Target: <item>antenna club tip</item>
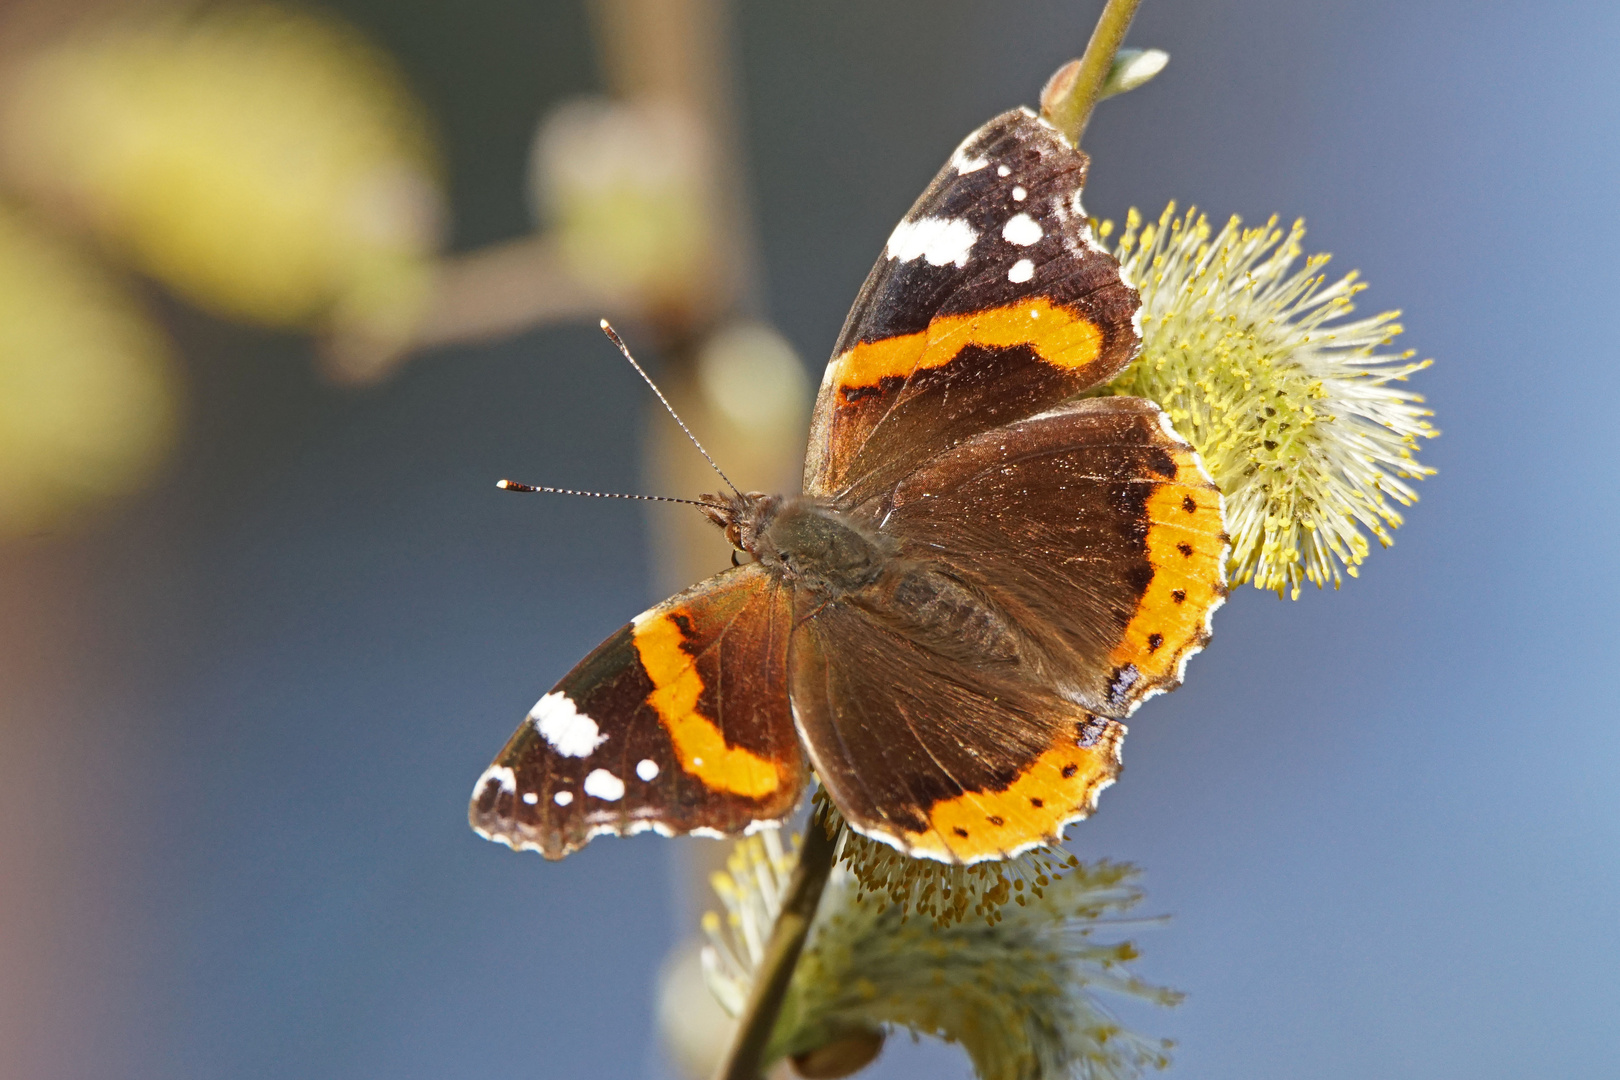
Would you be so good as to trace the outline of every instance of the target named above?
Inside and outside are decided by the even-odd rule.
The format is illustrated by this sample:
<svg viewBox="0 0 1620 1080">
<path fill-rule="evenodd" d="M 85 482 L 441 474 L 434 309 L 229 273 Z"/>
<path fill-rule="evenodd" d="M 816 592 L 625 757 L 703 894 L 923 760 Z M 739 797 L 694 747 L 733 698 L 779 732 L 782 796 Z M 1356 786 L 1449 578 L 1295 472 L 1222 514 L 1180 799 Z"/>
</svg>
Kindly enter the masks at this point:
<svg viewBox="0 0 1620 1080">
<path fill-rule="evenodd" d="M 604 330 L 611 329 L 609 321 L 605 318 L 601 318 L 599 321 L 599 327 Z"/>
<path fill-rule="evenodd" d="M 510 482 L 506 479 L 501 479 L 495 485 L 498 489 L 505 490 L 510 487 Z"/>
</svg>

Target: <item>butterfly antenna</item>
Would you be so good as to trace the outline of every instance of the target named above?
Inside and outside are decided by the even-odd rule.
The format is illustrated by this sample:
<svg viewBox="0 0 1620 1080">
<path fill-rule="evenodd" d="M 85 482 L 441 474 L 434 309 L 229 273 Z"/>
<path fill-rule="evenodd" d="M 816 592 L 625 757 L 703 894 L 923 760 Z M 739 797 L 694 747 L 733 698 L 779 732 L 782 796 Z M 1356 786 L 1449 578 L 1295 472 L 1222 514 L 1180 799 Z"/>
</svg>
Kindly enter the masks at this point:
<svg viewBox="0 0 1620 1080">
<path fill-rule="evenodd" d="M 738 495 L 742 494 L 735 484 L 730 480 L 687 426 L 652 379 L 634 358 L 621 338 L 606 319 L 601 319 L 600 324 L 601 329 L 616 346 L 624 357 L 644 380 L 675 421 L 723 481 Z"/>
<path fill-rule="evenodd" d="M 502 478 L 496 485 L 500 490 L 528 493 L 548 493 L 587 497 L 680 503 L 698 506 L 708 505 L 695 500 L 652 495 L 596 492 L 526 484 Z"/>
</svg>

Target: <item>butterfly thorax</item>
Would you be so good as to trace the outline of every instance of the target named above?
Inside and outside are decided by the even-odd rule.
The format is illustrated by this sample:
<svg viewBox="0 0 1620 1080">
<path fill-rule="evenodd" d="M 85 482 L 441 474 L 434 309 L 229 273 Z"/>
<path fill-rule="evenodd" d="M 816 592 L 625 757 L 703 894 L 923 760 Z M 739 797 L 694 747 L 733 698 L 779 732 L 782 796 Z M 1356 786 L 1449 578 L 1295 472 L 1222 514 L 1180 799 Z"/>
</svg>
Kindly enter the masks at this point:
<svg viewBox="0 0 1620 1080">
<path fill-rule="evenodd" d="M 725 530 L 728 539 L 784 584 L 814 594 L 818 602 L 846 599 L 880 622 L 943 655 L 986 661 L 1016 661 L 1022 653 L 1021 635 L 999 605 L 931 563 L 905 556 L 892 538 L 825 501 L 806 496 L 788 497 L 750 493 L 733 497 L 705 495 L 705 513 Z"/>
<path fill-rule="evenodd" d="M 724 530 L 733 547 L 748 554 L 778 580 L 834 599 L 870 586 L 881 577 L 893 553 L 886 539 L 828 503 L 806 496 L 786 497 L 753 492 L 732 497 L 704 495 L 704 513 Z"/>
</svg>

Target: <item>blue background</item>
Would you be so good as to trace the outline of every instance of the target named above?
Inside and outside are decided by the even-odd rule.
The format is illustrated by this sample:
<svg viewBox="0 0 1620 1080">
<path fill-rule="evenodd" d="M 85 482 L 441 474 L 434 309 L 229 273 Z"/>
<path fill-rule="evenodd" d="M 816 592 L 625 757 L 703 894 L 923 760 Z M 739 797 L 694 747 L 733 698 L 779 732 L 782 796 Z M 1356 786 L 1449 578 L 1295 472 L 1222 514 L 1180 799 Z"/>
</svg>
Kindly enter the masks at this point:
<svg viewBox="0 0 1620 1080">
<path fill-rule="evenodd" d="M 1095 162 L 1087 206 L 1100 217 L 1192 200 L 1216 216 L 1308 218 L 1308 246 L 1366 274 L 1365 309 L 1404 308 L 1408 345 L 1439 363 L 1419 378 L 1445 435 L 1424 452 L 1439 469 L 1389 551 L 1374 551 L 1359 581 L 1294 603 L 1239 590 L 1184 689 L 1134 718 L 1125 775 L 1071 846 L 1143 866 L 1152 909 L 1175 917 L 1144 939 L 1143 974 L 1189 993 L 1178 1010 L 1126 1009 L 1133 1024 L 1179 1041 L 1173 1075 L 1222 1080 L 1603 1076 L 1620 1060 L 1620 741 L 1612 680 L 1617 665 L 1616 282 L 1620 8 L 1610 3 L 1368 2 L 1353 5 L 1147 0 L 1130 39 L 1173 55 L 1157 82 L 1103 107 L 1086 139 Z M 380 390 L 345 393 L 314 378 L 301 341 L 247 333 L 171 308 L 198 389 L 184 458 L 160 489 L 91 535 L 0 547 L 0 676 L 5 686 L 3 827 L 50 869 L 23 885 L 36 965 L 25 990 L 55 1021 L 28 1032 L 29 1078 L 660 1076 L 651 1020 L 653 973 L 675 936 L 671 845 L 652 837 L 598 843 L 557 866 L 479 841 L 463 823 L 469 785 L 539 691 L 648 600 L 642 516 L 627 506 L 501 498 L 490 485 L 501 474 L 634 491 L 643 391 L 589 329 L 554 329 L 422 359 Z M 1035 97 L 1046 74 L 1084 45 L 1096 3 L 741 4 L 736 39 L 770 313 L 817 368 L 887 232 L 961 136 L 995 112 Z M 397 51 L 446 133 L 461 247 L 523 232 L 522 163 L 534 120 L 559 97 L 597 85 L 581 9 L 549 0 L 482 0 L 454 5 L 357 0 L 337 6 Z M 952 1051 L 897 1046 L 874 1075 L 966 1075 Z"/>
</svg>

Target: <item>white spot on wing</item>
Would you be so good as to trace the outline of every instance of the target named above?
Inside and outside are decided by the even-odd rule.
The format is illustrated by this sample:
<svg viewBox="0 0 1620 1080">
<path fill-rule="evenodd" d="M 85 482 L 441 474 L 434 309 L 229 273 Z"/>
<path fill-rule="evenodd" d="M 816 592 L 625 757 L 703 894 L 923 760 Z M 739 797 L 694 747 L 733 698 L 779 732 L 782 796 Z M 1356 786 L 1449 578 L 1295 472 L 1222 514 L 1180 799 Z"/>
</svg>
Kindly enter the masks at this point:
<svg viewBox="0 0 1620 1080">
<path fill-rule="evenodd" d="M 997 173 L 999 177 L 1006 177 L 1010 175 L 1011 169 L 1007 166 L 1005 164 L 998 166 Z"/>
<path fill-rule="evenodd" d="M 1012 189 L 1012 198 L 1016 201 L 1023 201 L 1027 196 L 1027 190 L 1019 184 Z"/>
<path fill-rule="evenodd" d="M 650 831 L 665 837 L 671 837 L 677 834 L 667 824 L 654 820 L 638 820 L 630 824 L 620 835 L 636 835 Z"/>
<path fill-rule="evenodd" d="M 564 790 L 554 792 L 553 801 L 559 806 L 568 806 L 573 802 L 574 798 L 572 792 Z"/>
<path fill-rule="evenodd" d="M 974 172 L 986 167 L 989 163 L 987 159 L 980 157 L 973 156 L 968 152 L 967 145 L 973 136 L 966 140 L 953 151 L 950 162 L 959 176 Z"/>
<path fill-rule="evenodd" d="M 966 265 L 969 253 L 979 234 L 964 218 L 948 218 L 926 217 L 913 221 L 904 219 L 897 225 L 886 246 L 886 257 L 903 262 L 910 262 L 920 257 L 933 266 L 952 264 L 960 268 Z"/>
<path fill-rule="evenodd" d="M 1029 246 L 1040 240 L 1044 234 L 1039 224 L 1026 214 L 1020 212 L 1008 220 L 1001 231 L 1002 238 L 1008 242 L 1020 246 Z"/>
<path fill-rule="evenodd" d="M 1106 255 L 1110 254 L 1106 248 L 1098 242 L 1088 223 L 1081 231 L 1081 240 L 1084 247 L 1089 250 L 1096 253 Z"/>
<path fill-rule="evenodd" d="M 538 795 L 533 792 L 525 792 L 522 796 L 522 801 L 528 805 L 535 805 L 538 801 Z"/>
<path fill-rule="evenodd" d="M 514 771 L 509 767 L 498 765 L 492 765 L 480 775 L 475 785 L 474 793 L 475 798 L 482 792 L 489 780 L 498 780 L 500 790 L 510 792 L 517 790 Z"/>
<path fill-rule="evenodd" d="M 625 785 L 623 781 L 604 769 L 596 769 L 587 775 L 583 787 L 586 794 L 610 802 L 620 800 L 625 792 Z"/>
<path fill-rule="evenodd" d="M 1008 270 L 1007 279 L 1014 283 L 1023 283 L 1029 281 L 1034 275 L 1034 263 L 1028 259 L 1020 259 Z"/>
<path fill-rule="evenodd" d="M 529 717 L 538 732 L 558 754 L 568 757 L 586 757 L 606 740 L 607 736 L 600 734 L 598 724 L 588 716 L 578 711 L 573 701 L 561 692 L 554 691 L 542 697 L 530 711 Z"/>
<path fill-rule="evenodd" d="M 636 764 L 635 773 L 642 781 L 649 782 L 653 780 L 659 775 L 660 769 L 656 762 L 651 759 L 643 759 Z"/>
</svg>

